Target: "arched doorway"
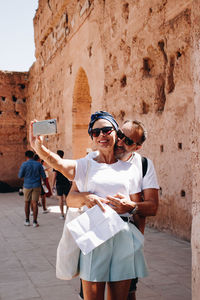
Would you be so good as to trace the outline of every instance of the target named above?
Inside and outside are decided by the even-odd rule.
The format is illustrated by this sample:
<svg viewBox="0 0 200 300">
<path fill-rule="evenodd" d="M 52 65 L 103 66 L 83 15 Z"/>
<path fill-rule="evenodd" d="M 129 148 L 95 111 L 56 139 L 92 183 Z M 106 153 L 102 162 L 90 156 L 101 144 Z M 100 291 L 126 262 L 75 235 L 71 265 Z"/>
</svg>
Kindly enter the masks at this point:
<svg viewBox="0 0 200 300">
<path fill-rule="evenodd" d="M 91 99 L 90 92 L 87 75 L 82 67 L 80 67 L 77 73 L 74 88 L 73 96 L 72 119 L 72 144 L 73 158 L 76 159 L 85 156 L 90 145 L 90 139 L 87 132 L 91 111 Z"/>
</svg>

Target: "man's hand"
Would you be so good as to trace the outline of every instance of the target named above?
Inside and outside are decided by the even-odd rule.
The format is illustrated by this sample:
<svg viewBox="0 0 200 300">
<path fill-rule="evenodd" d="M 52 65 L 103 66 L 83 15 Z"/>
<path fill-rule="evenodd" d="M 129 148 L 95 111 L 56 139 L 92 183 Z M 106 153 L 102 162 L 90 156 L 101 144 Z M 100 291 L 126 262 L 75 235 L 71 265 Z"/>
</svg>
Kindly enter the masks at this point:
<svg viewBox="0 0 200 300">
<path fill-rule="evenodd" d="M 109 201 L 108 205 L 112 207 L 118 214 L 122 214 L 130 212 L 136 205 L 137 204 L 126 197 L 126 196 L 120 193 L 115 194 L 117 195 L 112 196 L 108 196 L 105 198 L 109 200 Z"/>
</svg>

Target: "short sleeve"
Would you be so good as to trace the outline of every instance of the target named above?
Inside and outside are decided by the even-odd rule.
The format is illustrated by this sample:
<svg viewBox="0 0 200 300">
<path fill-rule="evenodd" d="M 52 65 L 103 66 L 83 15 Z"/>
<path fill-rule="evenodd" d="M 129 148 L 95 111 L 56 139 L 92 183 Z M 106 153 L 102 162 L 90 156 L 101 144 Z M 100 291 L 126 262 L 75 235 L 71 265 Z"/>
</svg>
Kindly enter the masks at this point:
<svg viewBox="0 0 200 300">
<path fill-rule="evenodd" d="M 130 169 L 131 169 L 131 174 L 130 187 L 129 192 L 130 196 L 131 194 L 135 194 L 141 192 L 141 185 L 142 187 L 141 177 L 140 173 L 137 167 L 133 164 L 132 165 Z"/>
<path fill-rule="evenodd" d="M 148 161 L 148 166 L 146 175 L 143 177 L 142 188 L 142 190 L 150 188 L 159 189 L 159 187 L 156 174 L 155 169 L 153 163 L 149 158 Z"/>
<path fill-rule="evenodd" d="M 87 171 L 87 164 L 88 158 L 84 157 L 86 158 L 82 158 L 78 160 L 76 160 L 76 166 L 75 168 L 76 172 L 74 180 L 76 183 L 77 187 L 80 192 L 84 192 L 85 191 L 84 189 L 85 179 Z"/>
</svg>

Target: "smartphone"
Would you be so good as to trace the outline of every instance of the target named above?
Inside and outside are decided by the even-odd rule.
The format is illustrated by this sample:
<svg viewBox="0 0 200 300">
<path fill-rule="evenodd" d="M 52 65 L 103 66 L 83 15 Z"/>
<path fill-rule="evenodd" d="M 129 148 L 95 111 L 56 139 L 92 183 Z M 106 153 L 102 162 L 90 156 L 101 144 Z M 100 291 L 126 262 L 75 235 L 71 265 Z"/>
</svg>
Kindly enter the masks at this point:
<svg viewBox="0 0 200 300">
<path fill-rule="evenodd" d="M 51 120 L 46 120 L 40 121 L 33 123 L 33 134 L 34 136 L 43 135 L 47 135 L 56 134 L 57 132 L 57 126 L 56 119 L 49 119 Z"/>
</svg>

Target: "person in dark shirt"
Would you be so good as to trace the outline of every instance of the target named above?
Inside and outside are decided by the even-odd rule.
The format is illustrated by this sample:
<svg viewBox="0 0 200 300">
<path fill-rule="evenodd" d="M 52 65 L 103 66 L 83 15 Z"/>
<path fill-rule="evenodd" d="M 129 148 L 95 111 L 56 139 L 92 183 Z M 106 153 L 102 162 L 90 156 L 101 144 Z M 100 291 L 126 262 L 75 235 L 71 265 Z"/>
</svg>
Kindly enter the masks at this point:
<svg viewBox="0 0 200 300">
<path fill-rule="evenodd" d="M 60 214 L 60 219 L 63 219 L 64 221 L 64 206 L 66 203 L 66 198 L 70 190 L 72 184 L 63 174 L 56 170 L 52 170 L 54 171 L 53 183 L 53 187 L 54 189 L 56 185 L 57 194 L 59 198 L 59 203 L 61 215 Z M 62 159 L 64 155 L 64 151 L 60 150 L 57 150 L 57 153 Z"/>
<path fill-rule="evenodd" d="M 29 222 L 30 214 L 30 207 L 32 204 L 33 212 L 33 227 L 38 227 L 39 225 L 37 221 L 38 211 L 38 203 L 41 191 L 41 176 L 44 180 L 46 177 L 44 170 L 41 164 L 33 159 L 34 153 L 33 151 L 29 150 L 25 152 L 26 161 L 22 163 L 18 175 L 19 178 L 24 178 L 23 190 L 25 202 L 25 212 L 26 220 L 24 223 L 25 226 L 30 226 L 30 220 Z"/>
<path fill-rule="evenodd" d="M 42 180 L 41 181 L 41 193 L 40 195 L 41 199 L 41 203 L 39 200 L 38 205 L 38 206 L 42 206 L 43 210 L 43 214 L 45 214 L 49 212 L 49 211 L 46 206 L 46 190 L 45 192 L 44 188 L 48 190 L 47 186 L 46 185 L 46 181 Z M 36 161 L 40 162 L 42 165 L 46 176 L 47 176 L 43 165 L 41 160 L 40 159 L 40 158 L 36 153 L 33 158 Z M 47 180 L 47 177 L 46 178 Z M 32 207 L 31 208 L 32 210 Z"/>
</svg>

